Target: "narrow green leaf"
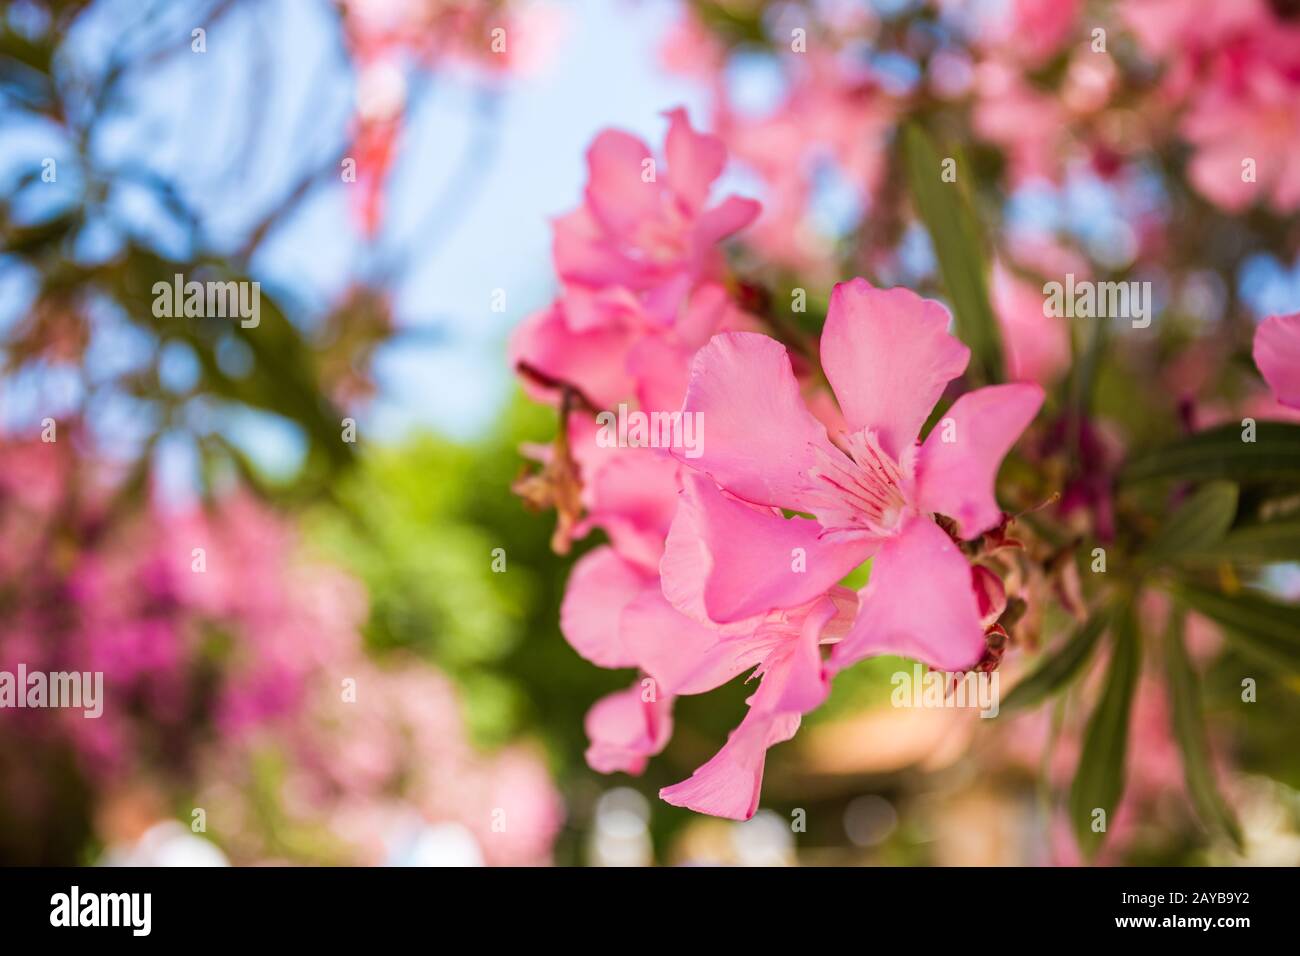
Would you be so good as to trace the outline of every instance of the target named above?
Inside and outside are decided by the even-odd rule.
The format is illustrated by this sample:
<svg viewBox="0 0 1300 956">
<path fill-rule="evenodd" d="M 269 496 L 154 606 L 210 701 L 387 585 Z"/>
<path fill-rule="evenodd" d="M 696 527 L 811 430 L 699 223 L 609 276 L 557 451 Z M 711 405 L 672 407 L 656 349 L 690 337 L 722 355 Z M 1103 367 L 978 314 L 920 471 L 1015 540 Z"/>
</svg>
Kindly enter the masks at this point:
<svg viewBox="0 0 1300 956">
<path fill-rule="evenodd" d="M 1090 857 L 1101 844 L 1124 790 L 1129 723 L 1132 701 L 1140 670 L 1141 657 L 1139 635 L 1132 603 L 1126 602 L 1115 614 L 1112 630 L 1112 653 L 1104 691 L 1088 723 L 1082 752 L 1070 795 L 1070 814 L 1077 842 Z M 1105 816 L 1098 818 L 1097 810 L 1103 811 Z"/>
<path fill-rule="evenodd" d="M 1228 595 L 1198 584 L 1184 581 L 1173 586 L 1175 595 L 1192 609 L 1221 625 L 1227 637 L 1245 652 L 1294 674 L 1300 674 L 1300 607 L 1279 602 L 1254 592 L 1244 592 Z"/>
<path fill-rule="evenodd" d="M 1188 656 L 1183 640 L 1185 612 L 1177 607 L 1170 615 L 1166 636 L 1166 657 L 1171 708 L 1172 729 L 1180 748 L 1186 784 L 1200 818 L 1207 828 L 1217 828 L 1229 836 L 1239 850 L 1242 846 L 1242 835 L 1233 811 L 1223 799 L 1217 787 L 1204 728 L 1198 679 Z"/>
<path fill-rule="evenodd" d="M 1068 684 L 1086 663 L 1108 623 L 1107 612 L 1102 610 L 1096 612 L 1084 623 L 1078 627 L 1057 653 L 1047 658 L 1030 674 L 1014 686 L 1002 704 L 1002 712 L 1011 712 L 1034 707 Z"/>
<path fill-rule="evenodd" d="M 1207 547 L 1225 536 L 1235 517 L 1238 500 L 1237 485 L 1227 481 L 1213 481 L 1201 487 L 1172 514 L 1143 549 L 1144 556 L 1152 560 L 1163 561 L 1177 558 L 1183 554 Z"/>
<path fill-rule="evenodd" d="M 1300 561 L 1300 519 L 1290 518 L 1284 520 L 1274 521 L 1238 528 L 1217 541 L 1191 551 L 1183 556 L 1183 560 L 1201 563 L 1218 563 L 1224 561 L 1259 564 L 1293 561 Z"/>
<path fill-rule="evenodd" d="M 968 194 L 961 185 L 963 166 L 958 157 L 958 182 L 943 182 L 940 157 L 925 132 L 916 124 L 909 124 L 904 133 L 905 162 L 911 194 L 917 210 L 929 233 L 945 288 L 952 303 L 957 334 L 972 349 L 972 371 L 985 382 L 996 383 L 1003 378 L 1003 358 L 999 327 L 989 300 L 986 268 L 975 217 Z"/>
<path fill-rule="evenodd" d="M 1139 455 L 1128 462 L 1121 475 L 1122 482 L 1134 482 L 1160 478 L 1199 481 L 1230 479 L 1244 484 L 1300 480 L 1300 424 L 1261 421 L 1254 424 L 1254 441 L 1242 440 L 1247 429 L 1234 423 L 1202 431 L 1178 441 Z"/>
</svg>

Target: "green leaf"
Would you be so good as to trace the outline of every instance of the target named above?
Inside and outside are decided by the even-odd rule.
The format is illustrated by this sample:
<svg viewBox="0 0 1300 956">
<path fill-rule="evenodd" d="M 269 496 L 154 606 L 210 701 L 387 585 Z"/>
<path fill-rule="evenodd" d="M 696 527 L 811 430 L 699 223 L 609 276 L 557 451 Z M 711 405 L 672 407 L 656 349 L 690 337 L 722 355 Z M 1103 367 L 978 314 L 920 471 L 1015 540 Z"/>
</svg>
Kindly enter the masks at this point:
<svg viewBox="0 0 1300 956">
<path fill-rule="evenodd" d="M 1227 481 L 1213 481 L 1203 486 L 1184 502 L 1167 520 L 1143 549 L 1144 556 L 1152 560 L 1163 561 L 1177 558 L 1186 553 L 1205 548 L 1224 537 L 1235 518 L 1238 500 L 1237 485 Z"/>
<path fill-rule="evenodd" d="M 1184 560 L 1205 563 L 1215 563 L 1226 561 L 1260 564 L 1293 561 L 1300 561 L 1300 519 L 1289 518 L 1284 520 L 1257 524 L 1236 529 L 1219 540 L 1184 555 Z"/>
<path fill-rule="evenodd" d="M 1234 423 L 1203 431 L 1135 457 L 1128 462 L 1121 475 L 1121 480 L 1129 483 L 1160 478 L 1199 481 L 1228 479 L 1243 483 L 1265 483 L 1275 481 L 1300 481 L 1300 425 L 1278 422 L 1255 422 L 1255 441 L 1243 441 L 1243 426 Z"/>
<path fill-rule="evenodd" d="M 1094 832 L 1094 812 L 1099 809 L 1105 812 L 1105 825 L 1109 827 L 1125 786 L 1125 768 L 1131 707 L 1141 663 L 1139 636 L 1132 603 L 1126 602 L 1115 616 L 1112 632 L 1112 653 L 1104 691 L 1088 723 L 1083 749 L 1070 794 L 1070 813 L 1078 845 L 1091 857 L 1105 837 L 1105 831 Z"/>
<path fill-rule="evenodd" d="M 1186 784 L 1200 818 L 1207 827 L 1219 829 L 1230 837 L 1239 850 L 1242 846 L 1242 835 L 1233 811 L 1223 799 L 1217 787 L 1202 719 L 1202 709 L 1197 676 L 1192 666 L 1183 641 L 1184 611 L 1177 607 L 1170 615 L 1166 636 L 1166 658 L 1171 707 L 1172 730 L 1180 748 Z"/>
<path fill-rule="evenodd" d="M 1254 592 L 1244 592 L 1228 595 L 1198 584 L 1184 581 L 1174 584 L 1174 595 L 1194 610 L 1224 627 L 1226 636 L 1246 653 L 1295 674 L 1300 674 L 1300 607 L 1276 601 Z"/>
<path fill-rule="evenodd" d="M 1015 685 L 1002 703 L 1002 711 L 1009 712 L 1034 707 L 1069 683 L 1086 663 L 1108 623 L 1108 615 L 1104 609 L 1095 613 L 1083 624 L 1078 627 L 1057 653 L 1044 660 L 1032 673 Z"/>
<path fill-rule="evenodd" d="M 931 141 L 919 126 L 909 123 L 904 133 L 905 160 L 911 194 L 918 212 L 929 233 L 945 288 L 952 303 L 957 334 L 972 350 L 972 371 L 985 382 L 996 383 L 1003 378 L 1003 359 L 999 327 L 989 300 L 986 268 L 975 217 L 968 194 L 958 182 L 942 181 L 940 159 Z M 958 157 L 958 170 L 965 168 Z"/>
</svg>

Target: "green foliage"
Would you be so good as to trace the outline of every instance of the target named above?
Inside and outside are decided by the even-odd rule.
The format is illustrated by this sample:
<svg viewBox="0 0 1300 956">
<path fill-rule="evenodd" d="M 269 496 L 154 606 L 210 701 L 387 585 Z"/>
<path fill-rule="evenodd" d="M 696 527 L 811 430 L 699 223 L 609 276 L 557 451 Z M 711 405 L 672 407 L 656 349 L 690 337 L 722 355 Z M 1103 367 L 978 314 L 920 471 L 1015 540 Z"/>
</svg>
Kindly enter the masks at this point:
<svg viewBox="0 0 1300 956">
<path fill-rule="evenodd" d="M 1194 481 L 1229 479 L 1243 484 L 1276 481 L 1300 483 L 1300 424 L 1260 421 L 1255 424 L 1255 441 L 1243 441 L 1243 425 L 1233 423 L 1202 431 L 1172 443 L 1140 453 L 1128 462 L 1121 476 L 1127 483 L 1161 478 Z"/>
<path fill-rule="evenodd" d="M 1292 517 L 1288 519 L 1257 523 L 1235 529 L 1219 539 L 1186 550 L 1179 558 L 1184 563 L 1209 563 L 1234 562 L 1253 565 L 1295 561 L 1300 561 L 1300 519 Z"/>
<path fill-rule="evenodd" d="M 1037 668 L 1014 687 L 1002 703 L 1002 711 L 1008 713 L 1034 707 L 1065 688 L 1081 670 L 1091 655 L 1108 624 L 1108 614 L 1103 610 L 1095 613 L 1072 634 L 1059 651 L 1043 660 Z"/>
<path fill-rule="evenodd" d="M 563 761 L 579 761 L 585 746 L 580 719 L 590 703 L 621 681 L 581 660 L 562 639 L 557 624 L 568 564 L 550 553 L 548 542 L 553 515 L 529 515 L 508 488 L 519 467 L 517 444 L 542 428 L 554 429 L 549 410 L 520 403 L 515 404 L 502 430 L 480 444 L 464 446 L 428 435 L 415 436 L 395 448 L 366 447 L 357 471 L 340 482 L 336 495 L 342 509 L 319 507 L 309 520 L 312 536 L 366 584 L 372 601 L 365 639 L 378 654 L 404 648 L 437 664 L 461 684 L 470 734 L 482 745 L 501 744 L 530 728 L 541 729 Z M 504 561 L 504 572 L 492 570 L 497 557 Z"/>
<path fill-rule="evenodd" d="M 1129 601 L 1115 612 L 1112 629 L 1112 654 L 1102 696 L 1088 722 L 1083 748 L 1070 795 L 1070 816 L 1077 842 L 1090 855 L 1098 849 L 1105 837 L 1105 830 L 1094 830 L 1094 812 L 1104 810 L 1106 827 L 1110 827 L 1125 786 L 1130 713 L 1141 666 L 1140 639 L 1134 609 Z"/>
<path fill-rule="evenodd" d="M 912 124 L 904 132 L 907 174 L 912 197 L 929 233 L 945 286 L 952 303 L 957 335 L 972 349 L 972 372 L 984 383 L 997 383 L 1003 378 L 1003 358 L 999 327 L 989 301 L 986 264 L 972 207 L 959 174 L 955 183 L 941 180 L 940 159 L 931 141 L 920 127 Z M 959 157 L 955 157 L 959 171 L 962 165 Z"/>
<path fill-rule="evenodd" d="M 1206 484 L 1184 502 L 1165 522 L 1143 550 L 1144 557 L 1155 562 L 1178 560 L 1184 553 L 1206 549 L 1222 539 L 1232 524 L 1237 510 L 1238 490 L 1235 484 L 1225 481 L 1215 481 Z"/>
<path fill-rule="evenodd" d="M 1184 614 L 1179 608 L 1170 614 L 1165 643 L 1165 653 L 1171 706 L 1172 728 L 1181 752 L 1186 783 L 1200 818 L 1208 826 L 1218 828 L 1229 836 L 1239 850 L 1242 846 L 1242 835 L 1234 813 L 1222 798 L 1217 786 L 1203 724 L 1201 698 L 1198 680 L 1183 642 Z"/>
<path fill-rule="evenodd" d="M 1282 603 L 1252 591 L 1227 594 L 1190 581 L 1183 581 L 1173 586 L 1174 594 L 1191 608 L 1222 626 L 1227 637 L 1252 657 L 1300 676 L 1300 614 L 1294 605 Z"/>
</svg>

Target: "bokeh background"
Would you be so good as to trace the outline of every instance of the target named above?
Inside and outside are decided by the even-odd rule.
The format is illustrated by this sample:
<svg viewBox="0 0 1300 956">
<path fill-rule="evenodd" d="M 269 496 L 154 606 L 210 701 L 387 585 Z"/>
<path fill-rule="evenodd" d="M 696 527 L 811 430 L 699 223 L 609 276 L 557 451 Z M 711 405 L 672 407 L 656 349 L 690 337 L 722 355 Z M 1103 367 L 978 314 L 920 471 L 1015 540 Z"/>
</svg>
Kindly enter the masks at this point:
<svg viewBox="0 0 1300 956">
<path fill-rule="evenodd" d="M 745 687 L 678 701 L 674 741 L 641 778 L 596 775 L 583 763 L 585 710 L 629 675 L 592 668 L 565 643 L 556 625 L 568 570 L 599 534 L 561 560 L 549 548 L 555 516 L 527 511 L 510 489 L 523 467 L 519 446 L 554 436 L 554 410 L 525 401 L 504 355 L 510 330 L 555 296 L 549 221 L 580 202 L 590 140 L 611 125 L 661 143 L 665 110 L 681 105 L 706 130 L 724 94 L 750 116 L 781 107 L 792 81 L 760 28 L 798 15 L 878 28 L 851 52 L 888 95 L 904 95 L 927 78 L 882 39 L 912 19 L 956 30 L 928 5 L 897 0 L 858 4 L 684 4 L 667 0 L 508 3 L 424 0 L 9 0 L 0 10 L 0 668 L 104 670 L 108 689 L 103 719 L 49 711 L 0 711 L 0 863 L 176 862 L 412 864 L 1041 864 L 1079 861 L 1057 809 L 1077 752 L 1079 715 L 1063 702 L 987 728 L 970 712 L 890 708 L 891 660 L 862 665 L 836 682 L 832 699 L 769 758 L 761 813 L 744 824 L 701 817 L 656 799 L 717 749 L 744 710 Z M 1235 707 L 1238 667 L 1206 672 L 1206 713 L 1223 784 L 1248 836 L 1243 850 L 1205 830 L 1190 807 L 1158 685 L 1139 692 L 1124 816 L 1105 863 L 1300 863 L 1299 712 L 1286 677 L 1260 677 L 1275 702 L 1257 720 Z M 1032 169 L 997 187 L 996 223 L 1017 250 L 1049 243 L 1121 273 L 1147 254 L 1142 224 L 1184 201 L 1149 175 L 1118 179 L 1065 161 L 1076 143 L 1035 144 L 1070 170 Z M 1162 294 L 1191 323 L 1250 323 L 1300 302 L 1300 264 L 1284 211 L 1245 218 L 1231 252 L 1166 276 Z M 878 177 L 873 160 L 847 164 L 833 148 L 808 181 L 805 226 L 815 238 L 764 269 L 797 272 L 877 222 L 895 253 L 883 274 L 916 285 L 936 272 L 925 231 L 867 197 L 854 175 Z M 154 316 L 151 285 L 173 276 L 260 281 L 261 325 Z M 729 167 L 721 186 L 771 202 L 779 186 L 743 162 Z M 700 29 L 729 43 L 726 64 L 700 72 Z M 888 143 L 890 117 L 872 113 L 859 131 Z M 509 54 L 490 51 L 496 25 L 508 24 Z M 972 143 L 972 156 L 991 184 L 1002 175 Z M 1207 627 L 1206 657 L 1232 654 Z M 972 4 L 996 20 L 1011 4 Z M 797 150 L 778 130 L 764 148 Z M 826 291 L 832 269 L 808 284 Z"/>
</svg>

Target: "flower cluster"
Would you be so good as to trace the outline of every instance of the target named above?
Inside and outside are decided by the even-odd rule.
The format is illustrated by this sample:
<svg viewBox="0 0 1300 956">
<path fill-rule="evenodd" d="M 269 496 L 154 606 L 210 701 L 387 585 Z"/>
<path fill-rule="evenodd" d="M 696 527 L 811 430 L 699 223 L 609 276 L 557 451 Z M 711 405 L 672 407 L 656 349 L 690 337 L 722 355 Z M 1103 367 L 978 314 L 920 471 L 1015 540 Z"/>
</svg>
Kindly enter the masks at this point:
<svg viewBox="0 0 1300 956">
<path fill-rule="evenodd" d="M 589 515 L 574 528 L 603 527 L 612 542 L 585 555 L 574 568 L 562 611 L 562 630 L 577 652 L 600 666 L 641 670 L 633 687 L 600 700 L 588 714 L 589 761 L 596 770 L 639 772 L 670 738 L 674 697 L 708 691 L 747 671 L 759 679 L 746 716 L 720 752 L 686 781 L 663 791 L 665 801 L 743 820 L 757 808 L 766 749 L 794 735 L 802 716 L 825 700 L 833 674 L 872 654 L 903 654 L 946 669 L 977 668 L 988 654 L 987 634 L 1007 607 L 1001 580 L 987 566 L 972 563 L 962 546 L 1005 524 L 992 489 L 1001 460 L 1036 415 L 1044 396 L 1037 384 L 1010 384 L 966 391 L 922 442 L 919 434 L 948 387 L 966 368 L 970 351 L 950 334 L 947 309 L 904 289 L 878 290 L 861 278 L 835 286 L 821 339 L 820 364 L 830 395 L 801 360 L 802 382 L 784 345 L 766 334 L 694 320 L 701 289 L 721 297 L 713 243 L 754 216 L 753 205 L 733 198 L 707 210 L 708 188 L 725 158 L 718 141 L 693 133 L 679 110 L 670 115 L 668 183 L 639 177 L 650 152 L 630 137 L 603 132 L 589 154 L 590 175 L 584 208 L 556 223 L 556 259 L 566 292 L 552 308 L 525 323 L 512 346 L 515 364 L 537 395 L 571 391 L 587 398 L 585 413 L 568 407 L 563 452 L 571 453 Z M 630 400 L 661 409 L 675 395 L 680 415 L 698 416 L 704 438 L 699 449 L 594 448 L 590 403 Z M 870 583 L 858 593 L 838 583 L 870 558 L 874 560 Z M 577 345 L 591 335 L 606 335 L 603 348 Z M 664 360 L 649 365 L 638 358 L 652 347 Z"/>
</svg>

